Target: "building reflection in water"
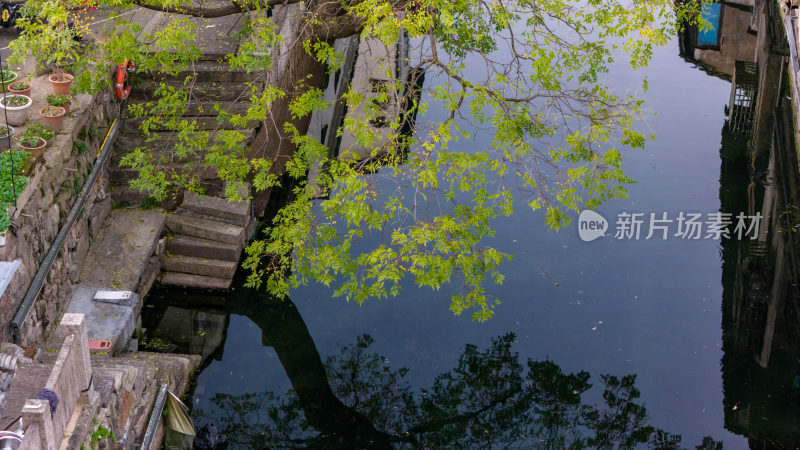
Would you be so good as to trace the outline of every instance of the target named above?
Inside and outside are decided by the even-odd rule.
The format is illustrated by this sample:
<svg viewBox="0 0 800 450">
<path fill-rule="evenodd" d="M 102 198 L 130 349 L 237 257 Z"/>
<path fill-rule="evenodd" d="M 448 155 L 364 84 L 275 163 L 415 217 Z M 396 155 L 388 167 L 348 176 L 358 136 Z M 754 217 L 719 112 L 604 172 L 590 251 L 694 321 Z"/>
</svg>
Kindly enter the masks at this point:
<svg viewBox="0 0 800 450">
<path fill-rule="evenodd" d="M 800 448 L 800 316 L 798 263 L 800 216 L 798 188 L 798 153 L 795 148 L 791 105 L 786 84 L 788 52 L 785 33 L 774 2 L 752 1 L 743 3 L 721 2 L 718 44 L 696 29 L 688 29 L 679 39 L 681 56 L 712 74 L 731 80 L 731 97 L 726 109 L 727 119 L 722 130 L 720 196 L 721 210 L 735 218 L 741 211 L 750 216 L 760 213 L 763 217 L 757 240 L 738 240 L 735 235 L 722 241 L 723 329 L 723 348 L 722 369 L 726 428 L 748 438 L 751 449 Z"/>
</svg>

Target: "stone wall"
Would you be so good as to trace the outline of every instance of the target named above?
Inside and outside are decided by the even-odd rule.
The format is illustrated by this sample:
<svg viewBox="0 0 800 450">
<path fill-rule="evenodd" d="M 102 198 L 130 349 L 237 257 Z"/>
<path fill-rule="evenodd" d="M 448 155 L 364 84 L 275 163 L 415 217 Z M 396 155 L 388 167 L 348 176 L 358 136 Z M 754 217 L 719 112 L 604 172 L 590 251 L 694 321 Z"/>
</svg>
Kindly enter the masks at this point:
<svg viewBox="0 0 800 450">
<path fill-rule="evenodd" d="M 84 406 L 70 438 L 67 448 L 78 448 L 82 445 L 89 449 L 92 434 L 101 427 L 111 431 L 126 444 L 119 444 L 109 447 L 113 449 L 131 450 L 139 448 L 143 440 L 149 419 L 155 404 L 159 386 L 164 382 L 175 395 L 180 395 L 186 391 L 191 375 L 200 363 L 200 355 L 161 354 L 157 353 L 138 352 L 117 357 L 92 355 L 97 403 Z M 151 448 L 160 448 L 164 438 L 165 425 L 162 417 Z M 92 410 L 98 411 L 91 415 Z"/>
<path fill-rule="evenodd" d="M 58 402 L 51 416 L 49 401 L 27 397 L 22 412 L 23 422 L 27 427 L 21 448 L 33 448 L 45 450 L 91 448 L 105 448 L 125 450 L 140 448 L 160 385 L 165 384 L 171 391 L 179 394 L 185 391 L 191 372 L 196 369 L 200 361 L 200 356 L 142 353 L 135 353 L 116 358 L 106 354 L 89 355 L 86 319 L 82 314 L 65 314 L 57 334 L 64 336 L 64 341 L 48 375 L 45 387 L 57 393 Z M 160 448 L 165 426 L 161 423 L 151 448 Z M 95 442 L 101 428 L 107 432 L 100 442 Z M 31 375 L 22 367 L 19 376 Z M 16 413 L 5 411 L 10 418 Z M 12 389 L 19 387 L 12 381 Z M 45 354 L 44 359 L 49 359 L 51 354 Z"/>
<path fill-rule="evenodd" d="M 19 260 L 21 264 L 0 300 L 0 340 L 8 341 L 12 340 L 10 323 L 35 275 L 80 193 L 93 165 L 109 125 L 119 109 L 111 91 L 107 90 L 95 96 L 79 95 L 73 103 L 71 114 L 65 117 L 63 129 L 41 153 L 34 156 L 34 163 L 27 169 L 30 179 L 15 208 L 11 207 L 12 223 L 17 233 L 8 232 L 5 246 L 0 247 L 0 261 Z M 98 235 L 99 229 L 112 209 L 105 170 L 91 191 L 83 210 L 54 262 L 41 292 L 20 330 L 19 341 L 21 345 L 31 346 L 43 343 L 65 309 L 73 290 L 92 238 Z M 34 80 L 34 106 L 44 103 L 44 96 L 51 91 L 43 77 Z"/>
</svg>

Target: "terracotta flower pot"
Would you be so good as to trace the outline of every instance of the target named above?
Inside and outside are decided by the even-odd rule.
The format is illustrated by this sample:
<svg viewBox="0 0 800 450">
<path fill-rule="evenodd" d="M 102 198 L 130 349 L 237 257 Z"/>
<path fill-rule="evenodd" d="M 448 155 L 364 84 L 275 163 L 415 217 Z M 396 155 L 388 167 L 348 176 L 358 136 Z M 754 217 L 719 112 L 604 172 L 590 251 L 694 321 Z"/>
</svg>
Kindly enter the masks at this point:
<svg viewBox="0 0 800 450">
<path fill-rule="evenodd" d="M 53 74 L 48 77 L 52 85 L 53 93 L 60 94 L 69 95 L 73 79 L 73 75 L 66 73 L 60 74 Z"/>
<path fill-rule="evenodd" d="M 18 81 L 10 84 L 8 90 L 11 94 L 20 95 L 24 95 L 30 97 L 31 93 L 32 86 L 29 82 Z M 28 87 L 22 89 L 15 89 L 15 85 L 19 84 L 23 84 Z"/>
<path fill-rule="evenodd" d="M 16 72 L 6 69 L 0 71 L 1 72 L 9 75 L 5 80 L 1 75 L 0 78 L 0 90 L 3 92 L 7 92 L 10 84 L 15 82 L 18 76 Z"/>
<path fill-rule="evenodd" d="M 32 105 L 32 101 L 30 97 L 22 95 L 7 95 L 0 98 L 0 114 L 3 114 L 3 108 L 5 111 L 5 115 L 7 118 L 7 124 L 15 126 L 22 126 L 28 121 L 28 110 Z M 18 106 L 7 106 L 6 102 L 15 97 L 21 97 L 26 99 L 26 103 Z M 4 116 L 0 115 L 0 119 Z"/>
<path fill-rule="evenodd" d="M 17 142 L 17 146 L 24 150 L 25 150 L 31 153 L 35 151 L 43 149 L 47 145 L 47 141 L 40 137 L 38 137 L 37 144 L 33 145 L 24 143 L 20 141 Z"/>
<path fill-rule="evenodd" d="M 0 136 L 0 150 L 5 150 L 10 148 L 10 142 L 13 137 L 15 132 L 14 128 L 6 124 L 0 123 L 0 130 L 7 128 L 9 132 L 7 136 Z"/>
<path fill-rule="evenodd" d="M 48 105 L 40 109 L 39 113 L 44 123 L 49 126 L 52 130 L 56 131 L 60 131 L 62 127 L 63 118 L 66 113 L 66 109 L 62 107 L 52 106 Z"/>
<path fill-rule="evenodd" d="M 71 98 L 65 103 L 60 105 L 58 104 L 51 103 L 51 98 L 50 100 L 51 95 L 45 98 L 48 104 L 48 105 L 62 107 L 65 109 L 67 115 L 70 111 Z"/>
</svg>

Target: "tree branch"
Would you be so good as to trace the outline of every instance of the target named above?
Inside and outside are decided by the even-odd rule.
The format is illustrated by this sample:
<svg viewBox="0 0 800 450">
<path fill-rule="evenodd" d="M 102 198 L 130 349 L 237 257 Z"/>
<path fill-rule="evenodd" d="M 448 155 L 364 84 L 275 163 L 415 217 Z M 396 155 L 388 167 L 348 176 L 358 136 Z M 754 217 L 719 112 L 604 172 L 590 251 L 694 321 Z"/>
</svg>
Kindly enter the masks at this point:
<svg viewBox="0 0 800 450">
<path fill-rule="evenodd" d="M 134 4 L 147 9 L 169 13 L 189 15 L 195 17 L 210 18 L 214 18 L 237 14 L 251 10 L 258 6 L 262 7 L 275 6 L 281 4 L 289 4 L 298 2 L 300 0 L 258 0 L 250 3 L 231 0 L 229 4 L 210 8 L 203 6 L 187 6 L 169 7 L 154 3 L 150 0 L 133 0 Z"/>
<path fill-rule="evenodd" d="M 228 5 L 212 8 L 208 8 L 201 6 L 192 6 L 166 7 L 159 4 L 155 4 L 144 0 L 134 0 L 135 4 L 144 8 L 167 13 L 182 14 L 205 18 L 213 18 L 242 13 L 246 10 L 239 5 L 233 2 Z"/>
</svg>

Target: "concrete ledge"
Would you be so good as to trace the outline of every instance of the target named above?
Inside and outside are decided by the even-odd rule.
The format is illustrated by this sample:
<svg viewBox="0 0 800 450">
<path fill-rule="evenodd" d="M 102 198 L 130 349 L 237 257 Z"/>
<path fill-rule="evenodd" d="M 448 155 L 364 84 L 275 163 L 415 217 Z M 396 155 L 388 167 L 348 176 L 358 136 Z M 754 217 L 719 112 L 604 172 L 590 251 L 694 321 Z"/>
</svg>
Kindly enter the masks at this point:
<svg viewBox="0 0 800 450">
<path fill-rule="evenodd" d="M 136 291 L 157 244 L 165 223 L 165 214 L 155 210 L 119 209 L 113 211 L 101 229 L 99 234 L 89 250 L 86 261 L 80 273 L 80 283 L 92 286 L 100 286 L 115 290 L 125 290 Z"/>
<path fill-rule="evenodd" d="M 86 324 L 88 339 L 92 340 L 109 339 L 112 343 L 112 352 L 124 349 L 134 332 L 140 304 L 140 300 L 137 294 L 133 294 L 133 300 L 130 306 L 94 301 L 94 295 L 99 290 L 113 290 L 106 287 L 96 287 L 80 286 L 74 293 L 67 311 L 71 313 L 77 313 L 86 315 Z M 62 339 L 61 333 L 55 333 L 51 340 L 50 349 Z"/>
</svg>

